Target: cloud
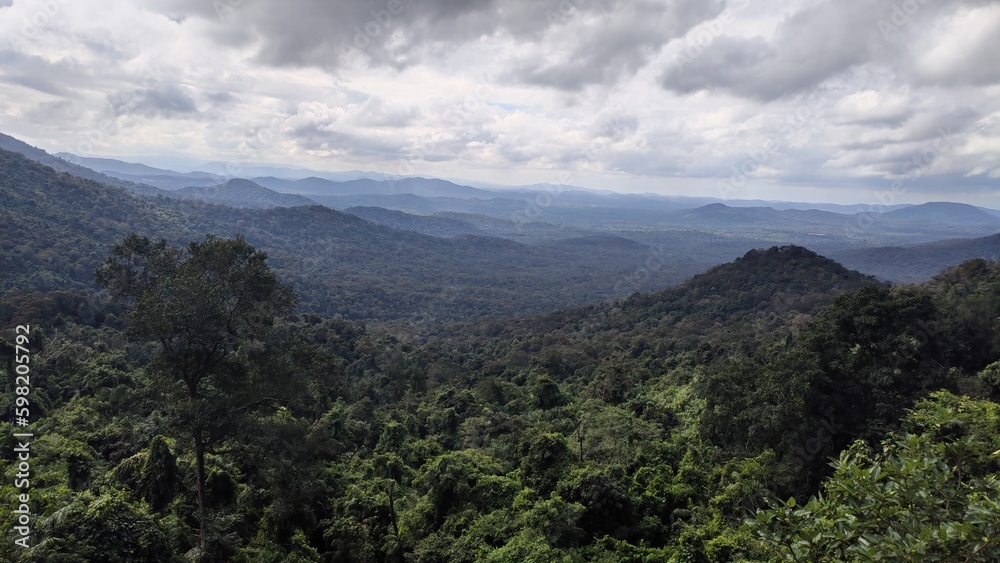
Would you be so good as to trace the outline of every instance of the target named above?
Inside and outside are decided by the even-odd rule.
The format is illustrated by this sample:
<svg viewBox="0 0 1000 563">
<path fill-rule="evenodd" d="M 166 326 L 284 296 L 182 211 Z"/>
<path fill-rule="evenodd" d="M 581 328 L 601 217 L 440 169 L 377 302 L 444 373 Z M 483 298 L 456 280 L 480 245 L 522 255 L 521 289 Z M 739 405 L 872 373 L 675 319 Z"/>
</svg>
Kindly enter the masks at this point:
<svg viewBox="0 0 1000 563">
<path fill-rule="evenodd" d="M 871 4 L 862 0 L 826 0 L 815 4 L 807 5 L 780 22 L 772 37 L 737 37 L 729 35 L 718 35 L 688 64 L 667 66 L 661 77 L 662 87 L 682 94 L 717 89 L 740 96 L 766 101 L 797 94 L 870 59 L 874 42 L 879 35 Z"/>
<path fill-rule="evenodd" d="M 196 102 L 185 89 L 173 84 L 158 84 L 145 88 L 138 89 L 127 92 L 120 92 L 108 95 L 108 101 L 111 110 L 115 116 L 132 115 L 137 115 L 149 118 L 157 117 L 168 118 L 186 118 L 196 116 L 199 112 Z"/>
<path fill-rule="evenodd" d="M 525 47 L 505 68 L 505 76 L 529 84 L 575 91 L 591 84 L 611 84 L 643 67 L 658 49 L 704 20 L 714 18 L 723 8 L 723 0 L 555 0 L 387 0 L 375 3 L 365 0 L 346 0 L 335 4 L 322 0 L 291 0 L 281 3 L 220 0 L 225 9 L 211 9 L 212 3 L 190 0 L 161 0 L 160 4 L 176 18 L 199 16 L 215 23 L 213 34 L 219 42 L 231 45 L 255 45 L 257 60 L 272 66 L 312 66 L 335 72 L 363 65 L 403 69 L 420 64 L 435 64 L 465 46 L 475 46 L 486 40 L 498 41 L 509 40 Z"/>
<path fill-rule="evenodd" d="M 622 3 L 606 13 L 595 15 L 577 11 L 553 19 L 553 28 L 546 34 L 544 42 L 515 60 L 507 74 L 514 79 L 529 84 L 552 87 L 564 90 L 577 91 L 591 84 L 612 85 L 624 76 L 630 76 L 647 64 L 656 51 L 700 23 L 715 17 L 724 9 L 721 2 L 694 0 L 684 0 L 666 5 L 649 2 Z"/>
<path fill-rule="evenodd" d="M 1000 175 L 1000 64 L 1000 5 L 994 0 L 931 1 L 807 0 L 292 0 L 121 0 L 112 11 L 97 0 L 73 0 L 43 14 L 47 3 L 24 1 L 2 7 L 0 54 L 0 108 L 6 131 L 56 150 L 71 150 L 85 139 L 97 154 L 185 153 L 218 160 L 263 161 L 321 168 L 397 171 L 403 161 L 413 173 L 493 181 L 558 182 L 566 173 L 593 188 L 711 186 L 740 167 L 750 170 L 747 185 L 785 186 L 800 199 L 806 187 L 877 186 L 905 176 L 912 193 L 945 193 L 952 188 L 986 194 Z M 913 166 L 941 138 L 943 130 L 954 140 L 945 149 Z"/>
<path fill-rule="evenodd" d="M 914 54 L 911 66 L 913 75 L 919 83 L 945 86 L 956 85 L 992 85 L 1000 83 L 1000 67 L 995 60 L 1000 49 L 1000 5 L 963 6 L 950 15 L 941 18 L 931 29 L 937 40 L 914 44 Z"/>
</svg>

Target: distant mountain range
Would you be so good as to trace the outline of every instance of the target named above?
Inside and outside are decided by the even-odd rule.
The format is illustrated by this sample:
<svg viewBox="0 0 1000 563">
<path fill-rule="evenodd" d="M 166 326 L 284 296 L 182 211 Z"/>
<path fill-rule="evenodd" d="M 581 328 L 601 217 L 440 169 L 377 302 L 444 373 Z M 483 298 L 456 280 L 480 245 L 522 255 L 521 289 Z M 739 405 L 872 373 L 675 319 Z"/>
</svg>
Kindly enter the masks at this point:
<svg viewBox="0 0 1000 563">
<path fill-rule="evenodd" d="M 777 245 L 801 245 L 842 261 L 845 265 L 889 281 L 919 282 L 967 258 L 997 256 L 1000 211 L 945 201 L 894 207 L 875 214 L 866 206 L 819 205 L 822 209 L 802 209 L 809 204 L 718 200 L 604 192 L 564 186 L 540 185 L 515 188 L 473 187 L 442 179 L 385 177 L 338 180 L 319 176 L 230 178 L 207 171 L 181 172 L 113 159 L 81 158 L 65 153 L 61 159 L 11 137 L 0 134 L 0 146 L 63 173 L 116 187 L 151 199 L 133 201 L 101 196 L 103 203 L 85 202 L 80 209 L 59 211 L 44 221 L 68 221 L 85 230 L 106 224 L 107 216 L 80 212 L 97 204 L 128 219 L 133 231 L 157 233 L 179 242 L 208 233 L 252 232 L 271 245 L 272 255 L 296 263 L 320 264 L 326 276 L 346 276 L 343 283 L 376 286 L 385 278 L 411 284 L 417 297 L 402 293 L 359 309 L 355 303 L 340 312 L 360 318 L 387 305 L 405 315 L 421 299 L 438 291 L 425 275 L 413 282 L 415 272 L 441 269 L 465 280 L 457 285 L 469 292 L 479 311 L 489 310 L 494 298 L 483 293 L 495 275 L 501 275 L 510 290 L 523 287 L 531 312 L 550 306 L 620 297 L 621 288 L 637 291 L 657 290 L 753 249 Z M 335 254 L 354 271 L 345 275 L 321 257 L 305 257 L 309 251 L 330 252 L 331 244 L 349 254 Z M 479 259 L 498 250 L 529 258 L 509 276 L 510 260 Z M 111 244 L 107 236 L 88 243 L 67 231 L 67 240 L 78 240 L 81 248 Z M 311 281 L 307 299 L 328 302 L 329 296 Z M 314 225 L 316 234 L 292 229 L 295 223 Z M 330 229 L 326 222 L 354 225 L 358 230 Z M 557 298 L 546 292 L 557 286 L 572 294 Z M 46 205 L 60 206 L 59 197 L 45 196 Z M 473 259 L 470 273 L 459 273 L 470 266 L 458 258 Z M 66 161 L 72 158 L 102 171 Z M 167 190 L 128 177 L 158 183 Z M 169 227 L 156 226 L 167 216 Z M 149 203 L 163 210 L 149 213 Z M 620 284 L 624 276 L 637 283 Z M 114 232 L 126 232 L 123 223 Z M 357 239 L 366 236 L 383 242 Z"/>
<path fill-rule="evenodd" d="M 209 202 L 233 207 L 258 209 L 278 207 L 292 207 L 316 205 L 315 201 L 297 194 L 279 193 L 264 187 L 252 181 L 243 179 L 232 179 L 223 184 L 210 186 L 191 186 L 170 192 L 170 196 Z"/>
<path fill-rule="evenodd" d="M 119 179 L 171 190 L 192 186 L 218 185 L 238 175 L 278 192 L 333 198 L 351 196 L 379 196 L 409 194 L 430 198 L 487 199 L 497 198 L 530 201 L 542 194 L 552 198 L 557 205 L 599 205 L 640 209 L 679 210 L 696 208 L 716 204 L 739 208 L 771 208 L 777 210 L 815 210 L 844 215 L 890 212 L 911 207 L 908 203 L 877 207 L 865 204 L 852 205 L 733 199 L 727 200 L 703 197 L 663 196 L 652 194 L 623 194 L 605 190 L 595 190 L 563 185 L 539 184 L 524 186 L 509 186 L 429 178 L 401 177 L 383 173 L 355 171 L 339 172 L 323 172 L 299 168 L 213 162 L 191 162 L 187 165 L 201 168 L 182 172 L 109 158 L 83 157 L 64 152 L 55 154 L 61 159 Z M 337 208 L 360 206 L 382 206 L 356 199 L 342 202 L 331 200 L 325 203 Z M 1000 210 L 979 208 L 989 214 L 1000 217 Z"/>
<path fill-rule="evenodd" d="M 965 204 L 945 202 L 931 202 L 925 204 L 898 209 L 885 213 L 885 217 L 891 220 L 915 223 L 931 224 L 962 225 L 984 225 L 995 229 L 1000 223 L 1000 217 L 990 213 L 980 208 Z"/>
<path fill-rule="evenodd" d="M 881 279 L 895 282 L 918 283 L 925 281 L 938 273 L 946 267 L 956 266 L 967 260 L 975 258 L 1000 259 L 1000 233 L 990 236 L 971 239 L 951 239 L 917 245 L 870 248 L 848 249 L 832 253 L 831 257 L 848 267 L 872 274 Z"/>
<path fill-rule="evenodd" d="M 356 319 L 407 319 L 415 321 L 520 316 L 615 298 L 617 282 L 643 266 L 652 249 L 634 241 L 613 241 L 607 245 L 566 242 L 544 248 L 493 237 L 467 235 L 448 238 L 429 236 L 379 225 L 349 214 L 316 205 L 265 209 L 242 209 L 169 196 L 141 197 L 109 184 L 62 174 L 13 152 L 0 149 L 0 214 L 5 252 L 0 253 L 0 291 L 23 289 L 80 289 L 93 287 L 93 273 L 117 242 L 133 231 L 179 245 L 211 234 L 222 236 L 244 235 L 248 241 L 268 253 L 273 267 L 299 294 L 304 309 Z M 644 285 L 665 287 L 698 271 L 662 269 L 641 280 Z M 261 188 L 240 180 L 227 188 L 258 193 Z"/>
<path fill-rule="evenodd" d="M 396 175 L 374 172 L 353 171 L 333 172 L 316 171 L 299 167 L 277 166 L 240 162 L 198 161 L 199 160 L 156 157 L 145 157 L 150 165 L 134 163 L 110 158 L 84 157 L 61 151 L 55 155 L 73 163 L 83 166 L 114 176 L 120 175 L 157 177 L 161 178 L 178 177 L 198 178 L 200 176 L 212 177 L 221 182 L 236 176 L 249 177 L 261 177 L 272 176 L 291 179 L 297 179 L 316 176 L 335 181 L 345 181 L 363 178 L 382 180 L 393 179 Z M 152 165 L 156 161 L 169 162 L 165 165 Z"/>
<path fill-rule="evenodd" d="M 83 166 L 59 158 L 10 136 L 0 133 L 0 149 L 20 154 L 34 161 L 52 168 L 56 171 L 71 174 L 77 177 L 88 179 L 120 187 L 134 193 L 149 195 L 156 195 L 161 191 L 155 187 L 113 177 Z"/>
</svg>

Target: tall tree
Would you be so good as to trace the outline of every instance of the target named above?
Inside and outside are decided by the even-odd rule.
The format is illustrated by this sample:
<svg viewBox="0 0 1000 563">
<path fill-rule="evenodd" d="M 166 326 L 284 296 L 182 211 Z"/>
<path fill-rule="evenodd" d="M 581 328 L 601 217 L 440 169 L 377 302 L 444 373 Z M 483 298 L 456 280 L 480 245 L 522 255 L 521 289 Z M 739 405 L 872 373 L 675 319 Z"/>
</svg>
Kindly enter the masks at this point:
<svg viewBox="0 0 1000 563">
<path fill-rule="evenodd" d="M 267 378 L 253 377 L 247 358 L 260 350 L 276 318 L 289 312 L 295 303 L 295 294 L 280 282 L 266 263 L 267 256 L 240 237 L 231 240 L 210 237 L 182 248 L 169 247 L 165 241 L 153 242 L 134 233 L 113 248 L 112 254 L 97 272 L 97 280 L 111 292 L 112 296 L 128 306 L 128 333 L 132 338 L 158 342 L 158 349 L 150 367 L 155 380 L 162 384 L 171 401 L 178 427 L 192 439 L 195 455 L 201 546 L 204 551 L 207 542 L 205 454 L 214 443 L 224 438 L 236 419 L 271 400 Z"/>
</svg>

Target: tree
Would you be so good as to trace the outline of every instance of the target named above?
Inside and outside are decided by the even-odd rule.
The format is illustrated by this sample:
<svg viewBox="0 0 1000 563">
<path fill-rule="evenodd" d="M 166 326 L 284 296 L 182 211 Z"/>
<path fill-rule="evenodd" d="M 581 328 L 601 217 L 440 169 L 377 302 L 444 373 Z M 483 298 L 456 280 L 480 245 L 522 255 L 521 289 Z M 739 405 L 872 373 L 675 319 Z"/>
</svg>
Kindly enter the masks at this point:
<svg viewBox="0 0 1000 563">
<path fill-rule="evenodd" d="M 996 475 L 997 434 L 1000 429 L 1000 407 L 994 403 L 958 397 L 942 391 L 919 403 L 908 419 L 908 428 L 920 434 L 903 434 L 885 442 L 882 453 L 875 453 L 861 440 L 834 461 L 835 474 L 824 486 L 823 493 L 801 506 L 794 501 L 772 501 L 770 510 L 758 511 L 756 521 L 751 521 L 764 543 L 784 553 L 786 560 L 801 561 L 997 561 L 1000 556 L 1000 480 Z"/>
<path fill-rule="evenodd" d="M 134 339 L 155 341 L 159 346 L 150 365 L 151 373 L 171 398 L 177 424 L 194 442 L 201 546 L 204 551 L 207 537 L 205 455 L 212 445 L 224 437 L 239 416 L 272 400 L 267 394 L 269 385 L 266 377 L 257 377 L 250 381 L 248 356 L 261 350 L 275 318 L 290 311 L 295 302 L 295 294 L 280 282 L 265 262 L 267 257 L 240 237 L 233 239 L 206 238 L 203 242 L 192 242 L 185 248 L 168 247 L 165 241 L 153 242 L 134 233 L 113 248 L 112 254 L 97 272 L 97 281 L 107 288 L 115 299 L 127 305 L 127 333 Z"/>
</svg>

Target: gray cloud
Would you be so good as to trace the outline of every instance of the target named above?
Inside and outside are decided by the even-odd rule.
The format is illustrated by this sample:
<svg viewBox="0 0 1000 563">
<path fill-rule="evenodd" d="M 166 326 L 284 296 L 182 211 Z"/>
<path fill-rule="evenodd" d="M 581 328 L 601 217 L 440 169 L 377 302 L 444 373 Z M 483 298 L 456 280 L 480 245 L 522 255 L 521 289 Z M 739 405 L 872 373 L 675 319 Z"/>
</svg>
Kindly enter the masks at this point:
<svg viewBox="0 0 1000 563">
<path fill-rule="evenodd" d="M 420 115 L 420 111 L 414 107 L 396 107 L 388 105 L 381 97 L 371 96 L 358 110 L 352 117 L 351 121 L 356 125 L 368 127 L 378 127 L 401 128 L 412 124 Z"/>
<path fill-rule="evenodd" d="M 504 77 L 539 86 L 576 90 L 591 84 L 608 84 L 643 67 L 658 49 L 699 23 L 717 16 L 725 6 L 723 0 L 640 0 L 400 0 L 346 0 L 334 4 L 324 0 L 290 0 L 282 3 L 229 1 L 232 7 L 222 11 L 212 9 L 212 3 L 195 0 L 161 0 L 159 4 L 173 13 L 195 14 L 219 23 L 215 26 L 216 40 L 229 45 L 247 45 L 259 39 L 258 61 L 274 66 L 313 66 L 336 72 L 358 64 L 404 68 L 439 59 L 466 45 L 488 38 L 507 37 L 526 47 L 526 51 L 509 64 Z"/>
<path fill-rule="evenodd" d="M 41 57 L 10 50 L 0 50 L 0 77 L 3 81 L 23 86 L 43 93 L 61 97 L 74 97 L 74 88 L 93 86 L 95 81 L 81 64 L 71 58 L 61 58 L 54 61 Z"/>
<path fill-rule="evenodd" d="M 196 102 L 185 90 L 175 84 L 158 84 L 127 92 L 120 92 L 108 95 L 108 103 L 114 116 L 131 115 L 139 115 L 145 117 L 183 118 L 196 116 L 199 112 Z"/>
<path fill-rule="evenodd" d="M 567 28 L 561 33 L 553 33 L 555 41 L 542 44 L 535 52 L 516 61 L 507 76 L 525 83 L 574 91 L 593 84 L 613 84 L 624 75 L 629 75 L 646 65 L 658 49 L 702 22 L 715 18 L 724 9 L 721 1 L 683 0 L 666 5 L 650 2 L 622 3 L 595 22 L 575 21 L 571 18 L 584 19 L 585 14 L 574 14 L 553 21 Z"/>
<path fill-rule="evenodd" d="M 903 177 L 914 194 L 957 189 L 979 193 L 996 187 L 1000 108 L 995 92 L 1000 80 L 1000 4 L 995 0 L 912 1 L 828 0 L 319 0 L 127 0 L 110 12 L 96 0 L 74 0 L 74 13 L 53 14 L 26 37 L 21 28 L 38 7 L 1 1 L 0 35 L 14 40 L 0 43 L 0 105 L 11 133 L 44 139 L 92 139 L 105 152 L 121 146 L 150 154 L 170 150 L 223 159 L 290 161 L 300 165 L 396 171 L 400 162 L 413 162 L 412 172 L 481 178 L 504 169 L 512 176 L 550 183 L 559 172 L 619 187 L 673 185 L 673 179 L 712 186 L 753 155 L 761 155 L 750 180 L 800 193 L 801 186 L 873 188 Z M 913 165 L 943 134 L 953 141 L 946 149 Z"/>
<path fill-rule="evenodd" d="M 809 5 L 781 22 L 772 40 L 759 37 L 716 36 L 689 64 L 668 66 L 660 78 L 664 88 L 683 94 L 704 90 L 720 89 L 737 95 L 764 101 L 768 101 L 798 93 L 869 59 L 879 33 L 875 11 L 870 3 L 863 0 L 827 0 L 818 4 Z"/>
<path fill-rule="evenodd" d="M 931 64 L 918 60 L 920 51 L 936 44 L 929 38 L 942 32 L 942 24 L 978 8 L 996 5 L 990 0 L 960 0 L 953 2 L 872 3 L 866 0 L 822 0 L 817 3 L 808 3 L 781 22 L 771 38 L 718 35 L 688 64 L 667 66 L 661 74 L 661 86 L 682 95 L 704 90 L 720 90 L 746 98 L 768 101 L 796 94 L 861 65 L 871 63 L 905 72 L 920 83 L 952 86 L 958 84 L 992 85 L 1000 81 L 1000 66 L 995 63 L 996 52 L 1000 49 L 1000 20 L 996 20 L 948 64 Z"/>
<path fill-rule="evenodd" d="M 26 117 L 32 122 L 41 125 L 56 123 L 64 124 L 74 122 L 79 116 L 78 109 L 74 103 L 68 100 L 60 100 L 40 103 L 26 112 Z"/>
</svg>

